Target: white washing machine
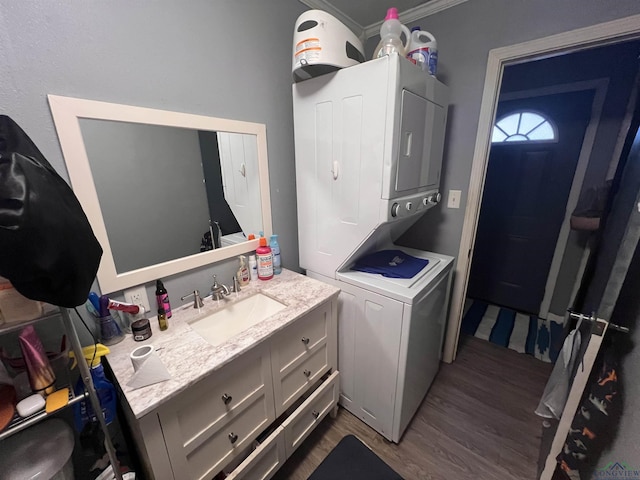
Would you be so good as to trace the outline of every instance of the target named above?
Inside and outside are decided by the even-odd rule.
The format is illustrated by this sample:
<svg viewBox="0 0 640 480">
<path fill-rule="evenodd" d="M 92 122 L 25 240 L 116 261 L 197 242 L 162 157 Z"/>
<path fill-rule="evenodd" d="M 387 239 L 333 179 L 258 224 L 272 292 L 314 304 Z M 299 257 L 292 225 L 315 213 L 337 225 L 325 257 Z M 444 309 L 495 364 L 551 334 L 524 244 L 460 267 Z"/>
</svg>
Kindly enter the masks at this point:
<svg viewBox="0 0 640 480">
<path fill-rule="evenodd" d="M 451 285 L 453 258 L 429 252 L 393 246 L 413 256 L 429 260 L 427 266 L 411 279 L 386 278 L 379 275 L 347 270 L 339 272 L 336 280 L 308 271 L 309 276 L 338 286 L 341 290 L 339 298 L 339 369 L 341 373 L 340 404 L 388 439 L 397 444 L 421 404 L 439 368 Z"/>
<path fill-rule="evenodd" d="M 448 88 L 403 57 L 394 54 L 293 85 L 296 170 L 300 263 L 309 276 L 341 287 L 339 316 L 339 369 L 341 373 L 341 404 L 391 441 L 398 442 L 423 399 L 439 367 L 451 279 L 452 257 L 395 246 L 395 242 L 419 217 L 440 201 L 439 184 L 448 102 Z M 424 269 L 411 279 L 395 279 L 350 270 L 356 258 L 385 249 L 399 249 L 410 255 L 430 260 Z"/>
</svg>

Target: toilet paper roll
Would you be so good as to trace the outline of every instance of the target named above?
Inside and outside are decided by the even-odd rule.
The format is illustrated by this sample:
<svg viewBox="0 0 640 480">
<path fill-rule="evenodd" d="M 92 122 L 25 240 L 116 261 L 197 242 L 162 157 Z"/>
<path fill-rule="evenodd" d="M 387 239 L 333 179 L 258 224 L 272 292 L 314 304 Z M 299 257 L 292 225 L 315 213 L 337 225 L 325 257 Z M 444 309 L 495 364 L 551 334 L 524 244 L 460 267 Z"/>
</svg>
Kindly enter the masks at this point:
<svg viewBox="0 0 640 480">
<path fill-rule="evenodd" d="M 144 345 L 133 350 L 130 355 L 131 360 L 135 371 L 137 372 L 147 359 L 149 359 L 155 352 L 153 345 Z"/>
<path fill-rule="evenodd" d="M 127 384 L 130 388 L 135 389 L 143 387 L 168 380 L 172 377 L 171 376 L 162 362 L 152 345 L 147 345 L 136 348 L 130 355 L 135 372 Z"/>
</svg>

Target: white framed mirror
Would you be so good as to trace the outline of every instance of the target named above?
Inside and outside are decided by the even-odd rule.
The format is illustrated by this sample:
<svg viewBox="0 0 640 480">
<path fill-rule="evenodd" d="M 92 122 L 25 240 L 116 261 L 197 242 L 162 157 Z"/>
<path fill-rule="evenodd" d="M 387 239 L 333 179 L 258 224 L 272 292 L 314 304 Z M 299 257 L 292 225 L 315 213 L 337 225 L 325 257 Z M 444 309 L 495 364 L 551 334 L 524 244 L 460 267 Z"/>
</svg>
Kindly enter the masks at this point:
<svg viewBox="0 0 640 480">
<path fill-rule="evenodd" d="M 72 186 L 104 251 L 97 275 L 102 294 L 107 294 L 233 257 L 257 249 L 258 240 L 246 241 L 249 233 L 270 235 L 272 230 L 266 137 L 266 126 L 262 124 L 52 95 L 47 96 Z"/>
</svg>

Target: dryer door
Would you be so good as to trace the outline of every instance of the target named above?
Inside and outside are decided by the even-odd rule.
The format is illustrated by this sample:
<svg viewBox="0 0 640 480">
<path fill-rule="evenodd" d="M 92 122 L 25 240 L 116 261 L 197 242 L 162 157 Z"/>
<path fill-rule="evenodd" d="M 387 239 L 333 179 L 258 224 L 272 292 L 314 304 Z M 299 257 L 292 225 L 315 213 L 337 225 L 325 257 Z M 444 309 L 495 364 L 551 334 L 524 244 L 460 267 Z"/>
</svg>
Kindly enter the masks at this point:
<svg viewBox="0 0 640 480">
<path fill-rule="evenodd" d="M 437 188 L 439 185 L 446 117 L 446 109 L 416 94 L 403 89 L 402 96 L 402 101 L 399 146 L 398 151 L 395 190 L 397 194 L 407 194 L 422 188 Z"/>
</svg>

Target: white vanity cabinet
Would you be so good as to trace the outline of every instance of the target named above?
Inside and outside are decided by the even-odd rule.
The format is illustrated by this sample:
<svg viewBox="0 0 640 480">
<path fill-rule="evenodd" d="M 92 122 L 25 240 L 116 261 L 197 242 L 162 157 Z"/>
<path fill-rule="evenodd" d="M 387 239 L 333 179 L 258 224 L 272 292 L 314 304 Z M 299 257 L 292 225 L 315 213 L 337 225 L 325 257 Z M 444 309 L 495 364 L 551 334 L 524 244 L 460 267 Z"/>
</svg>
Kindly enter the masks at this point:
<svg viewBox="0 0 640 480">
<path fill-rule="evenodd" d="M 231 460 L 237 452 L 249 447 L 254 439 L 276 419 L 272 391 L 269 351 L 261 345 L 252 350 L 203 380 L 157 410 L 169 458 L 175 478 L 211 478 Z"/>
<path fill-rule="evenodd" d="M 211 479 L 243 453 L 252 452 L 229 476 L 234 479 L 269 479 L 322 419 L 336 407 L 338 401 L 337 342 L 337 300 L 335 296 L 288 324 L 282 329 L 134 422 L 133 432 L 146 468 L 158 480 Z M 256 448 L 250 451 L 259 435 L 266 436 Z"/>
</svg>

